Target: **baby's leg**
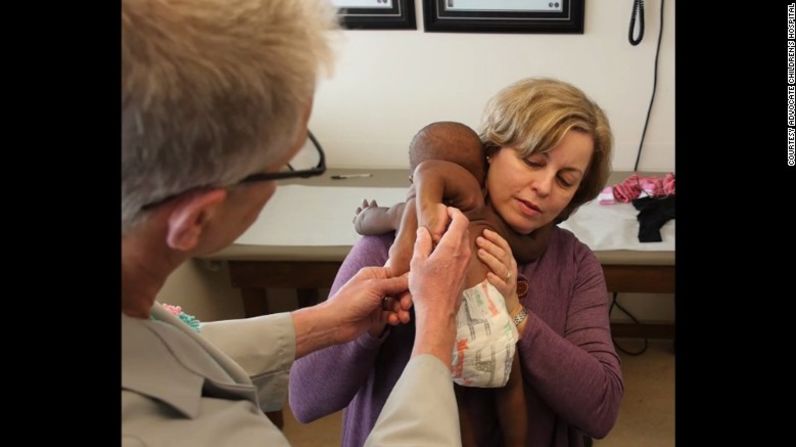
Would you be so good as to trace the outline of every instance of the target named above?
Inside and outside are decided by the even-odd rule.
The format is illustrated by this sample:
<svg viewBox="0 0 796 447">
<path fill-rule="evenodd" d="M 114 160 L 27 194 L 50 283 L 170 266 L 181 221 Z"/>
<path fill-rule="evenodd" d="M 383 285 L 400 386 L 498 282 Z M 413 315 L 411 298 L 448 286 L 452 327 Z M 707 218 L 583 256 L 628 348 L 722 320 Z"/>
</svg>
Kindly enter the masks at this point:
<svg viewBox="0 0 796 447">
<path fill-rule="evenodd" d="M 362 235 L 378 235 L 387 233 L 397 230 L 399 221 L 396 216 L 400 217 L 403 211 L 404 204 L 401 203 L 389 208 L 383 207 L 379 207 L 373 199 L 369 204 L 366 199 L 361 206 L 357 208 L 356 214 L 353 220 L 356 232 Z"/>
<path fill-rule="evenodd" d="M 399 275 L 409 271 L 410 263 L 413 253 L 418 225 L 417 218 L 415 211 L 414 198 L 410 198 L 405 205 L 399 227 L 397 230 L 395 239 L 389 250 L 389 259 L 388 264 L 391 270 L 394 275 Z"/>
<path fill-rule="evenodd" d="M 467 407 L 463 405 L 464 399 L 462 395 L 464 391 L 459 385 L 454 384 L 454 388 L 456 396 L 459 416 L 462 442 L 462 447 L 478 447 L 472 427 L 474 422 L 472 415 L 468 412 Z"/>
<path fill-rule="evenodd" d="M 505 442 L 504 446 L 513 447 L 525 446 L 527 441 L 527 408 L 525 400 L 520 364 L 519 356 L 516 351 L 514 358 L 511 371 L 507 385 L 505 387 L 496 389 L 496 402 L 499 420 Z"/>
</svg>

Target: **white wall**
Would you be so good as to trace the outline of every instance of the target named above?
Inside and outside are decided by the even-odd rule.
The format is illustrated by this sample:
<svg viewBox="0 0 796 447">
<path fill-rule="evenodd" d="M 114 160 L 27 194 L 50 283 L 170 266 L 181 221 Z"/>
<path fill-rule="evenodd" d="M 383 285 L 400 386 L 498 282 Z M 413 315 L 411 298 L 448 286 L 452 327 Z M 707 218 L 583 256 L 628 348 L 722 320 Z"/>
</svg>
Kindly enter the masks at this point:
<svg viewBox="0 0 796 447">
<path fill-rule="evenodd" d="M 407 166 L 407 146 L 414 133 L 428 123 L 440 120 L 460 121 L 477 128 L 485 102 L 501 88 L 519 79 L 531 76 L 555 77 L 576 84 L 604 108 L 615 134 L 614 170 L 632 170 L 651 94 L 659 23 L 660 0 L 645 1 L 646 28 L 644 40 L 637 46 L 630 45 L 627 37 L 632 2 L 615 0 L 587 1 L 583 35 L 424 33 L 420 0 L 416 0 L 418 30 L 346 30 L 339 49 L 336 70 L 332 78 L 320 82 L 310 127 L 328 153 L 328 162 L 331 167 L 398 168 Z M 639 170 L 674 171 L 674 1 L 665 4 L 664 32 L 661 44 L 657 92 Z"/>
</svg>

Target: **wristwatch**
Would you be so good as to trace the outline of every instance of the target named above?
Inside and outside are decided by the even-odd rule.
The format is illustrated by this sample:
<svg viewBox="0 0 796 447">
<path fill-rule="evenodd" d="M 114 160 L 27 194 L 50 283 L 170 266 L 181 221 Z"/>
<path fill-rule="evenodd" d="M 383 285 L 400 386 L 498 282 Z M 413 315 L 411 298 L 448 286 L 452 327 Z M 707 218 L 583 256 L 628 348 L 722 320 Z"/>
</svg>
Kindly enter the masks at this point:
<svg viewBox="0 0 796 447">
<path fill-rule="evenodd" d="M 527 317 L 527 312 L 523 305 L 520 311 L 512 318 L 514 323 L 517 328 Z"/>
</svg>

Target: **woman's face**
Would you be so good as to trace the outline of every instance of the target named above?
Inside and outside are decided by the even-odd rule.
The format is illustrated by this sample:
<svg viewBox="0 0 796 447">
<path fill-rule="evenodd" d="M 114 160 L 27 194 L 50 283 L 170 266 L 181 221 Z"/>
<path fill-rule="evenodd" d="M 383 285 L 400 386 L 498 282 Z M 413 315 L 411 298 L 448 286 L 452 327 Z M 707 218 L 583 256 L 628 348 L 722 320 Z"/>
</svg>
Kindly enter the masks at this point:
<svg viewBox="0 0 796 447">
<path fill-rule="evenodd" d="M 499 215 L 518 233 L 527 234 L 554 220 L 570 202 L 578 188 L 585 174 L 593 152 L 593 138 L 589 134 L 575 130 L 566 133 L 560 144 L 547 153 L 537 153 L 523 159 L 514 148 L 504 147 L 490 157 L 486 184 L 491 204 Z"/>
</svg>

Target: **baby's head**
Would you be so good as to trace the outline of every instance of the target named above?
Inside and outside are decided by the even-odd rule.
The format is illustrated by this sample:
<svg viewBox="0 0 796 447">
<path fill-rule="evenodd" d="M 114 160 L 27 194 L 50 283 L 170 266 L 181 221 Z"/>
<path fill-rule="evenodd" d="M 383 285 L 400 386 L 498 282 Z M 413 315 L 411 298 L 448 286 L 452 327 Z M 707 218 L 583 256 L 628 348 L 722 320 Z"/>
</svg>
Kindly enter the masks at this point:
<svg viewBox="0 0 796 447">
<path fill-rule="evenodd" d="M 424 161 L 433 159 L 450 161 L 459 164 L 473 174 L 481 185 L 484 181 L 486 161 L 480 138 L 476 132 L 466 125 L 455 122 L 436 122 L 426 126 L 417 133 L 410 144 L 410 172 L 413 173 L 418 164 Z"/>
</svg>

